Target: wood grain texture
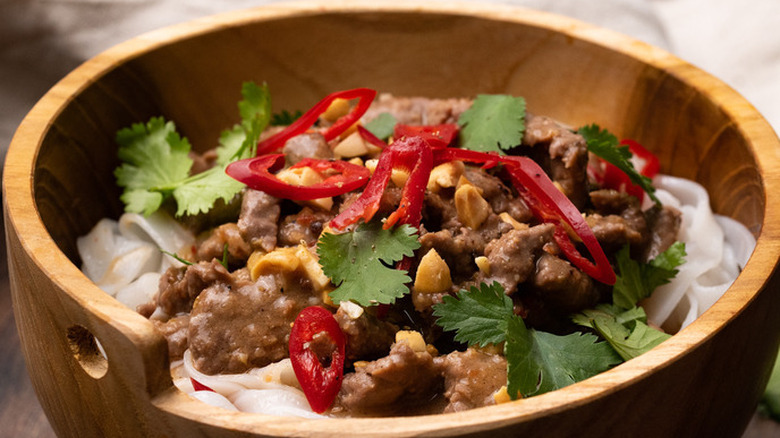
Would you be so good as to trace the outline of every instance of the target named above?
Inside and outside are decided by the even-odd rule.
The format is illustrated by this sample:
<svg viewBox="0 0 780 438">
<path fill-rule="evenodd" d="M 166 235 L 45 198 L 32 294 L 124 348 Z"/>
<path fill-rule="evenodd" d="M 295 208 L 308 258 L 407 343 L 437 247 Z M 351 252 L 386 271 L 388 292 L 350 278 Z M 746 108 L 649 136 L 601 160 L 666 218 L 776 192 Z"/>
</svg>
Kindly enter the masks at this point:
<svg viewBox="0 0 780 438">
<path fill-rule="evenodd" d="M 11 286 L 21 343 L 33 383 L 55 431 L 62 436 L 487 436 L 738 436 L 748 423 L 765 384 L 780 338 L 780 278 L 775 270 L 780 254 L 780 217 L 768 207 L 780 203 L 779 141 L 775 133 L 747 102 L 721 82 L 662 51 L 602 29 L 552 15 L 500 5 L 448 4 L 420 6 L 404 2 L 297 2 L 217 16 L 147 34 L 101 54 L 66 77 L 39 102 L 22 123 L 8 151 L 3 183 Z M 478 93 L 510 93 L 526 97 L 530 111 L 551 116 L 575 126 L 596 121 L 622 137 L 634 137 L 659 155 L 664 172 L 698 180 L 709 190 L 715 210 L 740 220 L 759 237 L 754 255 L 730 290 L 699 320 L 651 352 L 582 383 L 526 400 L 455 414 L 407 418 L 310 421 L 226 412 L 198 403 L 174 388 L 169 375 L 165 340 L 144 319 L 106 295 L 81 274 L 74 241 L 104 216 L 118 216 L 121 208 L 111 172 L 116 164 L 114 134 L 120 128 L 163 113 L 201 150 L 215 145 L 220 130 L 234 123 L 241 81 L 265 81 L 270 85 L 276 110 L 304 108 L 333 90 L 362 86 L 403 95 L 472 96 Z M 107 359 L 100 358 L 88 334 L 94 335 L 105 348 Z"/>
</svg>

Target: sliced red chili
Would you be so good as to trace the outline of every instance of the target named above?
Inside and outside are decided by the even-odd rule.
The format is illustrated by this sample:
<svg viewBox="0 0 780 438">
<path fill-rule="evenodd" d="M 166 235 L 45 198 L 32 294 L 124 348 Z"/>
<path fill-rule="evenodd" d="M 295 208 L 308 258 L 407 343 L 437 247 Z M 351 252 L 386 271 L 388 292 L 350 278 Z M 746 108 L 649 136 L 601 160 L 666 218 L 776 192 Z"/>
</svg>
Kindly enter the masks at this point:
<svg viewBox="0 0 780 438">
<path fill-rule="evenodd" d="M 600 245 L 579 211 L 564 194 L 559 191 L 539 165 L 530 158 L 515 156 L 507 156 L 483 152 L 452 148 L 434 150 L 435 163 L 440 163 L 455 160 L 477 163 L 482 163 L 484 167 L 493 167 L 499 163 L 503 164 L 509 173 L 518 192 L 537 218 L 542 221 L 556 225 L 555 239 L 560 248 L 569 261 L 591 277 L 606 284 L 615 284 L 615 274 Z M 567 230 L 573 231 L 586 247 L 594 261 L 593 262 L 582 256 L 570 240 Z"/>
<path fill-rule="evenodd" d="M 344 161 L 336 160 L 323 160 L 306 158 L 290 168 L 310 167 L 321 175 L 326 176 L 322 182 L 308 186 L 293 185 L 280 180 L 272 173 L 282 168 L 285 162 L 285 154 L 269 154 L 233 162 L 225 169 L 228 175 L 253 189 L 263 191 L 275 197 L 294 200 L 309 200 L 337 196 L 357 189 L 368 183 L 370 176 L 370 171 L 364 167 Z"/>
<path fill-rule="evenodd" d="M 358 125 L 357 129 L 359 134 L 363 140 L 368 142 L 373 145 L 381 149 L 387 148 L 387 143 L 386 143 L 375 135 L 370 131 L 361 125 Z"/>
<path fill-rule="evenodd" d="M 394 138 L 399 139 L 406 136 L 410 137 L 415 136 L 421 137 L 429 143 L 431 147 L 437 148 L 441 148 L 450 146 L 457 135 L 459 131 L 459 125 L 452 123 L 444 123 L 446 124 L 428 125 L 424 125 L 418 126 L 414 125 L 396 124 L 394 128 Z"/>
<path fill-rule="evenodd" d="M 190 376 L 190 380 L 192 384 L 195 391 L 208 391 L 215 392 L 214 390 L 191 377 Z"/>
<path fill-rule="evenodd" d="M 340 389 L 343 375 L 346 342 L 345 337 L 333 315 L 326 309 L 316 306 L 312 306 L 303 309 L 296 318 L 291 329 L 289 344 L 289 348 L 291 363 L 297 379 L 313 411 L 319 413 L 325 412 L 332 404 Z"/>
<path fill-rule="evenodd" d="M 374 214 L 378 211 L 383 193 L 391 177 L 393 169 L 401 169 L 410 173 L 403 190 L 398 209 L 388 217 L 383 227 L 387 229 L 398 223 L 418 226 L 421 219 L 421 214 L 425 191 L 432 167 L 433 161 L 431 148 L 422 137 L 404 137 L 387 146 L 380 155 L 373 175 L 359 198 L 353 202 L 350 206 L 331 221 L 330 226 L 336 229 L 342 229 L 362 219 L 366 222 L 370 221 Z"/>
<path fill-rule="evenodd" d="M 344 99 L 359 99 L 357 103 L 348 114 L 341 117 L 330 126 L 321 131 L 326 141 L 330 141 L 345 131 L 361 118 L 369 107 L 376 96 L 376 90 L 365 88 L 357 88 L 331 93 L 320 101 L 285 129 L 258 143 L 257 150 L 257 155 L 262 155 L 274 152 L 283 147 L 287 140 L 306 131 L 314 125 L 322 114 L 326 111 L 333 101 L 339 98 Z"/>
<path fill-rule="evenodd" d="M 606 256 L 591 229 L 583 218 L 580 212 L 571 202 L 552 182 L 546 174 L 536 162 L 526 157 L 507 157 L 508 161 L 515 163 L 506 166 L 517 190 L 532 210 L 535 216 L 544 222 L 554 224 L 556 228 L 554 237 L 560 249 L 571 263 L 596 280 L 611 285 L 617 280 L 615 274 Z M 572 231 L 583 243 L 593 259 L 592 261 L 582 256 L 570 239 L 567 230 Z"/>
</svg>

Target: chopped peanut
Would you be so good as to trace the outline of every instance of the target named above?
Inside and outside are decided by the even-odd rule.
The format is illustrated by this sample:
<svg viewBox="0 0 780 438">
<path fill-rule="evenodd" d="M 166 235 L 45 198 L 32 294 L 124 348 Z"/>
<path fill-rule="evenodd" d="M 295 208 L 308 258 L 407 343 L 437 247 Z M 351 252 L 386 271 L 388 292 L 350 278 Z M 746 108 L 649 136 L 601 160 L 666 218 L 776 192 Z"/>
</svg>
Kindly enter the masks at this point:
<svg viewBox="0 0 780 438">
<path fill-rule="evenodd" d="M 511 401 L 511 399 L 508 393 L 507 388 L 506 386 L 503 386 L 497 390 L 493 395 L 496 404 L 506 403 Z"/>
<path fill-rule="evenodd" d="M 444 292 L 450 289 L 452 285 L 450 270 L 448 266 L 435 249 L 432 249 L 422 257 L 418 266 L 414 284 L 415 291 L 419 293 L 437 293 Z"/>
<path fill-rule="evenodd" d="M 268 253 L 261 254 L 257 257 L 254 252 L 250 257 L 247 263 L 250 273 L 252 279 L 255 280 L 261 276 L 281 272 L 294 272 L 300 267 L 300 261 L 296 255 L 297 248 L 293 247 L 278 248 Z"/>
<path fill-rule="evenodd" d="M 278 248 L 268 253 L 257 251 L 250 255 L 247 264 L 252 280 L 256 280 L 263 275 L 279 273 L 285 274 L 298 273 L 304 275 L 310 282 L 315 291 L 320 292 L 328 290 L 331 284 L 318 262 L 318 258 L 305 245 L 301 244 L 296 247 L 286 247 Z"/>
<path fill-rule="evenodd" d="M 407 342 L 413 351 L 418 352 L 426 352 L 427 350 L 426 344 L 422 336 L 419 332 L 410 330 L 401 330 L 395 333 L 395 342 Z"/>
<path fill-rule="evenodd" d="M 477 266 L 480 271 L 481 272 L 486 275 L 490 275 L 490 263 L 487 257 L 483 256 L 480 256 L 475 258 L 475 262 Z"/>
<path fill-rule="evenodd" d="M 330 280 L 324 273 L 319 263 L 317 256 L 310 251 L 308 247 L 300 243 L 295 253 L 295 255 L 300 262 L 300 266 L 316 291 L 320 291 L 323 290 L 330 285 Z"/>
<path fill-rule="evenodd" d="M 310 167 L 305 166 L 292 169 L 283 169 L 276 174 L 277 179 L 292 185 L 303 186 L 309 186 L 320 183 L 324 180 L 321 175 Z M 333 205 L 333 199 L 329 197 L 300 202 L 302 202 L 324 210 L 330 210 Z"/>
<path fill-rule="evenodd" d="M 486 200 L 481 195 L 478 189 L 474 186 L 470 184 L 463 184 L 456 190 L 454 198 L 458 219 L 465 225 L 475 230 L 479 228 L 488 216 L 490 212 L 490 207 Z"/>
<path fill-rule="evenodd" d="M 336 98 L 321 115 L 321 118 L 330 122 L 334 122 L 341 117 L 349 113 L 350 108 L 350 104 L 348 99 Z"/>
<path fill-rule="evenodd" d="M 506 212 L 499 213 L 499 218 L 504 222 L 509 224 L 516 230 L 525 229 L 529 228 L 528 224 L 523 223 L 519 222 L 512 217 Z"/>
<path fill-rule="evenodd" d="M 341 301 L 339 306 L 352 320 L 356 320 L 364 313 L 364 309 L 359 305 L 353 302 L 349 301 Z"/>
<path fill-rule="evenodd" d="M 363 140 L 359 133 L 355 131 L 347 136 L 333 148 L 333 152 L 337 158 L 351 158 L 379 152 L 379 148 Z"/>
<path fill-rule="evenodd" d="M 362 159 L 358 157 L 357 157 L 350 159 L 348 162 L 352 164 L 360 166 L 364 166 L 364 163 Z"/>
<path fill-rule="evenodd" d="M 428 182 L 427 189 L 434 192 L 438 192 L 442 188 L 448 188 L 455 187 L 463 174 L 465 167 L 464 163 L 460 161 L 451 161 L 437 166 L 432 169 Z"/>
<path fill-rule="evenodd" d="M 391 175 L 391 181 L 398 187 L 403 187 L 408 179 L 410 174 L 406 171 L 401 169 L 397 169 L 393 168 Z M 373 174 L 376 168 L 379 159 L 370 159 L 365 162 L 365 167 Z"/>
</svg>

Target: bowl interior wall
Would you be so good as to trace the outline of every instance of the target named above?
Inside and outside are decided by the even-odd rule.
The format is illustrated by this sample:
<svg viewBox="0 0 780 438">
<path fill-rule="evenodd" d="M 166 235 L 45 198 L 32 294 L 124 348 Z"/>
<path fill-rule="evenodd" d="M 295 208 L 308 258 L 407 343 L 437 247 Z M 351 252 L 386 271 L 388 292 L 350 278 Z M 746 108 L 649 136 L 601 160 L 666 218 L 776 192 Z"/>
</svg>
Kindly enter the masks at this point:
<svg viewBox="0 0 780 438">
<path fill-rule="evenodd" d="M 360 13 L 335 14 L 323 12 L 223 27 L 210 34 L 190 37 L 173 45 L 162 45 L 116 66 L 87 87 L 58 116 L 43 140 L 37 162 L 34 185 L 37 204 L 45 225 L 58 245 L 74 263 L 79 263 L 74 239 L 86 233 L 101 217 L 118 217 L 122 210 L 112 172 L 117 164 L 114 136 L 118 129 L 161 115 L 172 121 L 199 151 L 216 146 L 220 131 L 237 122 L 241 82 L 249 80 L 268 83 L 274 100 L 274 109 L 304 109 L 334 90 L 363 86 L 400 95 L 422 95 L 432 97 L 471 96 L 481 93 L 508 93 L 526 97 L 529 112 L 552 116 L 572 126 L 595 122 L 622 137 L 635 138 L 660 156 L 663 172 L 697 180 L 709 190 L 715 211 L 734 217 L 758 234 L 764 211 L 764 197 L 759 168 L 747 142 L 726 113 L 703 94 L 669 73 L 643 63 L 627 55 L 536 26 L 495 19 L 442 14 Z"/>
</svg>

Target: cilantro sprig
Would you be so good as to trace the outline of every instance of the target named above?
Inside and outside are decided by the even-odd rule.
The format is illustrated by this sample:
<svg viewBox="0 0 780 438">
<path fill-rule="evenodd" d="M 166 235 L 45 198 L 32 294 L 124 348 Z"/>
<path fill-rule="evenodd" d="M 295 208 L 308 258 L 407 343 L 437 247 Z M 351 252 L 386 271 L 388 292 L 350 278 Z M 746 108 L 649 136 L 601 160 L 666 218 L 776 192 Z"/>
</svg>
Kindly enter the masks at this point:
<svg viewBox="0 0 780 438">
<path fill-rule="evenodd" d="M 352 231 L 339 234 L 323 233 L 317 245 L 317 252 L 323 271 L 337 287 L 330 295 L 335 304 L 344 301 L 352 301 L 363 306 L 371 306 L 377 304 L 389 304 L 408 293 L 409 289 L 407 285 L 411 280 L 406 271 L 393 268 L 392 264 L 406 257 L 411 257 L 420 246 L 416 233 L 417 229 L 407 224 L 387 230 L 383 229 L 381 222 L 373 221 L 368 223 L 362 223 Z"/>
<path fill-rule="evenodd" d="M 524 98 L 507 95 L 478 95 L 470 108 L 460 115 L 458 122 L 461 128 L 460 135 L 461 147 L 477 151 L 501 153 L 521 144 L 525 130 L 525 120 L 526 104 Z"/>
<path fill-rule="evenodd" d="M 648 325 L 645 311 L 637 306 L 638 302 L 650 296 L 657 287 L 667 283 L 680 271 L 676 268 L 684 263 L 685 247 L 682 242 L 676 242 L 648 263 L 642 263 L 630 258 L 628 245 L 624 246 L 616 255 L 617 265 L 617 280 L 613 288 L 613 304 L 603 304 L 574 316 L 571 320 L 582 326 L 592 328 L 604 338 L 625 361 L 645 353 L 671 336 Z"/>
<path fill-rule="evenodd" d="M 680 270 L 676 269 L 685 261 L 685 244 L 681 242 L 676 242 L 648 263 L 642 263 L 631 258 L 629 246 L 625 246 L 616 254 L 617 268 L 617 279 L 613 289 L 613 303 L 623 309 L 629 309 L 643 299 L 649 297 L 656 288 L 671 281 Z"/>
<path fill-rule="evenodd" d="M 521 318 L 513 312 L 512 300 L 507 296 L 499 282 L 488 285 L 483 283 L 478 287 L 472 287 L 469 291 L 461 290 L 456 297 L 445 296 L 441 303 L 434 305 L 434 314 L 437 318 L 437 324 L 448 331 L 455 331 L 455 339 L 470 345 L 504 344 L 504 353 L 507 360 L 507 391 L 513 399 L 519 394 L 527 397 L 558 389 L 602 372 L 619 363 L 621 359 L 607 343 L 598 341 L 598 337 L 589 333 L 560 336 L 527 328 Z"/>
<path fill-rule="evenodd" d="M 270 99 L 267 87 L 248 82 L 242 86 L 243 99 L 238 105 L 243 122 L 222 133 L 217 151 L 217 166 L 195 175 L 189 175 L 193 162 L 189 155 L 191 148 L 189 141 L 178 133 L 174 123 L 161 117 L 153 117 L 146 123 L 136 123 L 117 132 L 116 140 L 119 145 L 118 155 L 122 163 L 115 171 L 116 183 L 124 189 L 121 199 L 125 204 L 126 211 L 149 215 L 160 208 L 166 199 L 172 198 L 177 204 L 176 216 L 191 215 L 208 212 L 219 198 L 228 203 L 245 186 L 224 173 L 224 168 L 232 161 L 249 156 L 261 133 L 267 125 L 270 117 Z"/>
<path fill-rule="evenodd" d="M 577 133 L 583 136 L 587 143 L 588 150 L 605 161 L 615 166 L 626 174 L 632 183 L 642 188 L 657 205 L 662 204 L 655 194 L 655 189 L 650 178 L 640 174 L 636 169 L 631 161 L 633 155 L 630 151 L 628 146 L 620 145 L 619 140 L 611 133 L 605 129 L 601 129 L 596 123 L 578 128 Z"/>
</svg>

